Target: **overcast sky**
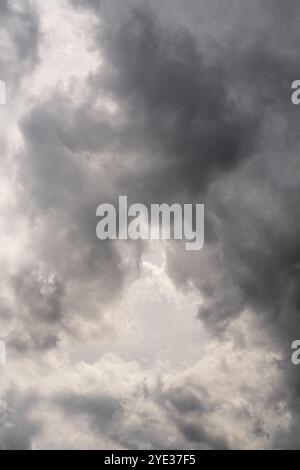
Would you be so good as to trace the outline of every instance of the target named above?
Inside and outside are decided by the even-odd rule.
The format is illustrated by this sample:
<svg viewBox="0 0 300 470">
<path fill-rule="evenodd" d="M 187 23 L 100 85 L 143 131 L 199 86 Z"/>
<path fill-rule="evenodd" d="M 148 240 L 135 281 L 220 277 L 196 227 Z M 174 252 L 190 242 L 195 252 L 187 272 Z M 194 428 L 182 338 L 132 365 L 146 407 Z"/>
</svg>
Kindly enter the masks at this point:
<svg viewBox="0 0 300 470">
<path fill-rule="evenodd" d="M 8 363 L 0 368 L 0 449 L 258 449 L 300 448 L 300 371 L 291 362 L 291 343 L 300 337 L 300 163 L 299 107 L 291 105 L 291 82 L 300 78 L 299 1 L 255 0 L 81 0 L 0 0 L 0 79 L 7 83 L 7 104 L 0 106 L 0 272 L 0 335 L 6 342 Z M 205 249 L 189 253 L 179 241 L 99 241 L 96 236 L 96 207 L 102 203 L 117 203 L 119 195 L 127 195 L 130 203 L 205 203 Z"/>
</svg>

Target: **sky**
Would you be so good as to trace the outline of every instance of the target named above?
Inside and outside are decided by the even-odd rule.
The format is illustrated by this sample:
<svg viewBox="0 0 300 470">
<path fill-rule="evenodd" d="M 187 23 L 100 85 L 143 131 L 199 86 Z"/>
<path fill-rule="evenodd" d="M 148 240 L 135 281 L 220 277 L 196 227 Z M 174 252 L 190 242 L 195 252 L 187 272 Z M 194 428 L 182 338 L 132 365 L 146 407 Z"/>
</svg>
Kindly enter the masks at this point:
<svg viewBox="0 0 300 470">
<path fill-rule="evenodd" d="M 6 343 L 7 363 L 0 367 L 0 449 L 300 449 L 300 371 L 291 361 L 291 342 L 300 338 L 300 220 L 299 109 L 291 103 L 291 83 L 299 78 L 299 2 L 272 0 L 51 0 L 0 0 L 0 79 L 6 83 L 6 105 L 0 105 L 0 338 Z M 96 209 L 100 203 L 117 203 L 119 195 L 127 195 L 130 203 L 205 204 L 205 243 L 202 251 L 186 251 L 182 240 L 98 240 Z"/>
</svg>

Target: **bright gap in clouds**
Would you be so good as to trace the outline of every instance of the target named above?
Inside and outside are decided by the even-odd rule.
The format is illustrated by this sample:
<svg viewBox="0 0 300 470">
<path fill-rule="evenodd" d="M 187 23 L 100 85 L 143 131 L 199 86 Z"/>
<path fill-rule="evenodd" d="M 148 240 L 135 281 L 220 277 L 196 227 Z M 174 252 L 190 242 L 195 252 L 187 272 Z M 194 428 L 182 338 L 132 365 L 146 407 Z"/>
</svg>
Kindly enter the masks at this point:
<svg viewBox="0 0 300 470">
<path fill-rule="evenodd" d="M 136 361 L 148 367 L 166 369 L 170 366 L 175 369 L 191 365 L 203 354 L 208 336 L 203 325 L 196 317 L 201 300 L 198 293 L 192 289 L 185 293 L 178 289 L 170 279 L 166 271 L 164 243 L 159 241 L 149 241 L 142 257 L 139 276 L 129 287 L 128 291 L 123 294 L 122 299 L 116 310 L 111 314 L 118 319 L 118 329 L 100 341 L 90 341 L 81 346 L 76 346 L 70 354 L 72 362 L 82 361 L 92 363 L 98 360 L 104 355 L 111 353 L 122 358 L 123 360 Z"/>
</svg>

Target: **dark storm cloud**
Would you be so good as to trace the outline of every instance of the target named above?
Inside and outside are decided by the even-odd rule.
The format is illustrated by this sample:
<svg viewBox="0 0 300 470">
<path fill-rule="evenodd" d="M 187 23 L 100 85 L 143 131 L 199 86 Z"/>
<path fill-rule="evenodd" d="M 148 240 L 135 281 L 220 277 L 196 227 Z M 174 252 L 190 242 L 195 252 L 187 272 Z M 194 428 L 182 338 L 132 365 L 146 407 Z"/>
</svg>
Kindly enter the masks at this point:
<svg viewBox="0 0 300 470">
<path fill-rule="evenodd" d="M 32 447 L 32 440 L 37 433 L 40 432 L 40 425 L 29 418 L 28 414 L 36 402 L 33 396 L 25 394 L 22 396 L 13 390 L 9 390 L 9 391 L 1 402 L 0 411 L 0 422 L 1 426 L 0 435 L 0 450 L 30 450 Z"/>
<path fill-rule="evenodd" d="M 65 395 L 57 398 L 57 402 L 63 409 L 66 413 L 71 415 L 76 414 L 88 417 L 89 420 L 93 428 L 98 432 L 104 435 L 113 437 L 117 432 L 119 423 L 122 416 L 122 407 L 120 402 L 112 397 L 110 396 L 92 395 L 78 395 L 80 396 L 72 395 L 67 396 Z"/>
<path fill-rule="evenodd" d="M 200 197 L 206 204 L 207 223 L 206 252 L 196 257 L 173 250 L 174 260 L 170 259 L 170 273 L 181 282 L 191 278 L 206 298 L 199 315 L 214 330 L 219 331 L 246 307 L 269 317 L 269 323 L 275 323 L 281 336 L 294 332 L 297 325 L 297 265 L 298 241 L 293 219 L 298 220 L 296 160 L 294 155 L 297 150 L 298 132 L 296 127 L 297 115 L 290 102 L 290 85 L 297 72 L 295 58 L 298 42 L 294 32 L 295 5 L 294 15 L 286 14 L 283 6 L 268 3 L 264 6 L 258 2 L 253 9 L 265 19 L 252 27 L 256 34 L 243 36 L 241 29 L 247 19 L 241 8 L 234 12 L 240 21 L 226 38 L 226 42 L 216 46 L 213 54 L 201 49 L 201 42 L 195 33 L 179 26 L 162 25 L 148 6 L 132 9 L 129 13 L 121 15 L 118 7 L 114 22 L 109 23 L 111 33 L 100 27 L 99 43 L 106 59 L 106 72 L 94 78 L 95 93 L 100 86 L 120 104 L 125 118 L 120 126 L 116 122 L 113 130 L 103 129 L 108 140 L 102 139 L 103 145 L 109 145 L 111 138 L 124 159 L 133 151 L 137 153 L 137 163 L 132 172 L 120 177 L 120 185 L 142 200 L 190 198 L 196 203 Z M 92 2 L 92 6 L 102 19 L 111 18 L 112 12 L 104 7 L 106 2 Z M 278 23 L 281 12 L 287 36 L 282 38 Z M 104 123 L 98 121 L 100 137 Z M 132 181 L 139 181 L 133 189 Z M 205 259 L 205 273 L 202 266 Z"/>
<path fill-rule="evenodd" d="M 21 158 L 20 176 L 22 181 L 24 211 L 28 211 L 38 234 L 35 244 L 39 259 L 50 273 L 54 274 L 67 292 L 67 299 L 73 299 L 68 290 L 70 283 L 80 283 L 82 305 L 76 305 L 79 315 L 99 317 L 99 312 L 91 314 L 89 301 L 84 305 L 85 292 L 93 291 L 98 307 L 116 298 L 130 272 L 125 261 L 112 243 L 99 243 L 95 236 L 95 213 L 98 203 L 116 200 L 119 194 L 128 194 L 129 198 L 149 202 L 159 197 L 167 200 L 184 196 L 189 199 L 205 190 L 218 175 L 229 172 L 251 154 L 252 144 L 257 131 L 253 114 L 241 111 L 230 97 L 225 68 L 220 60 L 211 60 L 201 50 L 196 37 L 184 28 L 165 28 L 149 8 L 133 8 L 123 18 L 121 14 L 111 31 L 106 30 L 96 37 L 106 65 L 87 81 L 88 88 L 82 104 L 76 105 L 62 95 L 56 94 L 34 106 L 20 124 L 25 150 Z M 48 300 L 49 317 L 57 314 L 49 339 L 41 340 L 43 345 L 56 343 L 55 327 L 69 322 L 68 308 L 59 303 L 55 314 Z M 112 98 L 121 109 L 111 117 L 96 106 L 97 99 L 102 96 Z M 38 316 L 45 322 L 46 311 L 30 303 L 30 295 L 24 301 L 33 317 Z M 137 261 L 141 252 L 138 246 L 135 255 Z"/>
<path fill-rule="evenodd" d="M 219 174 L 228 171 L 251 154 L 253 139 L 257 129 L 252 113 L 243 113 L 230 98 L 226 69 L 220 60 L 215 61 L 205 56 L 195 35 L 182 27 L 173 28 L 160 24 L 156 16 L 149 8 L 133 8 L 129 13 L 119 16 L 119 22 L 103 35 L 99 33 L 99 45 L 106 59 L 106 75 L 101 69 L 99 79 L 94 82 L 95 94 L 102 88 L 106 94 L 120 103 L 124 119 L 121 126 L 115 125 L 113 129 L 98 120 L 98 134 L 104 146 L 114 142 L 126 158 L 129 152 L 135 152 L 141 162 L 141 174 L 137 175 L 131 174 L 124 177 L 122 183 L 130 187 L 132 178 L 138 176 L 143 189 L 140 196 L 151 198 L 154 194 L 169 197 L 182 192 L 193 196 L 204 191 L 208 183 Z M 90 120 L 90 127 L 96 127 Z"/>
<path fill-rule="evenodd" d="M 285 355 L 289 357 L 291 341 L 300 336 L 299 307 L 299 193 L 299 110 L 290 103 L 290 85 L 299 75 L 299 54 L 300 40 L 297 23 L 300 12 L 299 3 L 290 1 L 286 3 L 257 1 L 248 6 L 228 1 L 229 26 L 222 34 L 223 43 L 218 43 L 218 34 L 212 27 L 212 35 L 218 45 L 209 49 L 203 48 L 193 20 L 185 20 L 185 28 L 162 25 L 148 7 L 133 10 L 129 13 L 115 16 L 120 20 L 108 24 L 113 34 L 99 35 L 98 43 L 103 49 L 108 65 L 107 79 L 101 83 L 107 93 L 121 103 L 126 118 L 124 126 L 116 130 L 114 138 L 126 152 L 134 150 L 146 164 L 136 164 L 136 174 L 125 175 L 121 182 L 128 188 L 136 181 L 141 185 L 132 190 L 135 196 L 149 200 L 157 198 L 178 200 L 183 194 L 197 202 L 199 197 L 205 200 L 209 234 L 204 252 L 196 256 L 172 249 L 169 259 L 169 273 L 183 286 L 192 280 L 205 298 L 198 315 L 215 332 L 222 333 L 233 319 L 247 308 L 259 315 L 271 338 L 277 341 Z M 105 30 L 105 2 L 89 2 L 90 6 L 103 18 Z M 291 394 L 291 407 L 297 402 L 298 392 Z M 198 16 L 206 8 L 199 1 Z M 171 16 L 177 17 L 175 6 Z"/>
<path fill-rule="evenodd" d="M 161 195 L 167 198 L 185 195 L 195 198 L 204 197 L 207 207 L 209 229 L 213 236 L 207 247 L 208 271 L 201 279 L 201 259 L 195 258 L 196 278 L 191 269 L 187 269 L 187 274 L 207 297 L 201 310 L 202 318 L 206 319 L 212 328 L 220 324 L 226 326 L 227 320 L 247 307 L 267 315 L 271 323 L 277 323 L 280 334 L 287 334 L 297 326 L 297 282 L 298 248 L 297 233 L 298 207 L 296 203 L 298 182 L 296 153 L 299 141 L 297 126 L 298 114 L 290 102 L 290 83 L 297 75 L 296 55 L 299 43 L 294 20 L 299 7 L 257 2 L 253 12 L 261 13 L 264 21 L 252 26 L 256 34 L 242 36 L 241 27 L 244 23 L 243 11 L 238 8 L 240 22 L 227 38 L 227 43 L 215 47 L 216 51 L 210 57 L 201 51 L 201 44 L 194 33 L 178 27 L 163 27 L 149 7 L 135 8 L 112 26 L 112 34 L 98 35 L 107 61 L 107 78 L 104 73 L 94 86 L 101 84 L 106 92 L 120 103 L 126 119 L 122 128 L 117 127 L 112 135 L 125 154 L 134 149 L 143 163 L 121 180 L 129 188 L 133 180 L 138 180 L 141 187 L 132 192 L 150 200 Z M 92 3 L 100 15 L 106 13 L 101 2 Z M 184 257 L 189 258 L 186 252 L 178 262 L 178 271 L 184 270 Z M 281 14 L 286 36 L 282 36 L 279 24 Z"/>
<path fill-rule="evenodd" d="M 239 113 L 227 95 L 224 83 L 217 78 L 221 74 L 219 66 L 206 64 L 192 35 L 183 31 L 165 32 L 150 11 L 133 10 L 114 36 L 106 35 L 104 52 L 106 56 L 108 72 L 104 77 L 91 77 L 86 100 L 82 105 L 76 106 L 63 96 L 54 95 L 48 100 L 37 104 L 23 120 L 20 126 L 25 144 L 25 151 L 21 161 L 21 175 L 24 191 L 24 211 L 29 208 L 33 223 L 42 233 L 35 246 L 49 271 L 54 273 L 67 291 L 69 282 L 78 281 L 83 292 L 97 282 L 98 287 L 97 300 L 102 304 L 111 300 L 122 287 L 126 271 L 126 267 L 118 252 L 110 242 L 100 244 L 95 237 L 95 209 L 100 202 L 115 200 L 119 194 L 153 198 L 165 191 L 166 196 L 180 191 L 190 194 L 203 190 L 210 178 L 220 171 L 227 171 L 246 156 L 246 122 L 252 133 L 252 121 Z M 110 118 L 92 105 L 101 91 L 122 105 L 122 117 Z M 36 304 L 30 306 L 30 296 L 26 297 L 33 316 L 45 317 Z M 64 325 L 65 315 L 60 307 L 57 325 Z M 90 316 L 89 305 L 82 305 L 78 312 Z M 132 183 L 138 177 L 142 191 L 137 191 Z M 132 152 L 138 155 L 137 170 L 132 162 Z M 52 344 L 57 335 L 52 333 L 53 338 L 42 344 Z M 114 157 L 100 156 L 108 151 Z M 150 168 L 144 167 L 146 161 L 150 160 Z M 167 179 L 171 182 L 167 189 L 165 184 Z M 123 163 L 124 158 L 128 168 Z"/>
<path fill-rule="evenodd" d="M 87 324 L 102 331 L 102 307 L 117 299 L 139 259 L 139 247 L 131 252 L 131 265 L 112 242 L 99 243 L 95 235 L 97 204 L 116 200 L 119 194 L 127 194 L 134 202 L 171 201 L 206 202 L 208 235 L 205 249 L 195 256 L 173 246 L 168 256 L 169 273 L 183 288 L 191 281 L 204 297 L 199 315 L 214 333 L 224 334 L 232 320 L 247 308 L 256 313 L 280 347 L 285 347 L 300 334 L 299 311 L 299 163 L 298 111 L 290 103 L 290 82 L 297 78 L 298 30 L 299 7 L 293 2 L 286 3 L 253 1 L 246 6 L 235 1 L 221 2 L 166 2 L 161 8 L 158 2 L 116 1 L 76 1 L 71 3 L 89 8 L 100 18 L 94 34 L 95 46 L 104 57 L 103 65 L 87 80 L 84 98 L 79 105 L 58 93 L 45 97 L 34 105 L 20 122 L 25 151 L 19 152 L 20 212 L 29 218 L 31 226 L 33 262 L 4 280 L 12 294 L 19 325 L 8 344 L 18 353 L 34 351 L 39 354 L 55 347 L 66 333 L 90 338 Z M 230 448 L 227 430 L 206 423 L 223 404 L 226 408 L 227 395 L 214 400 L 200 384 L 192 391 L 181 381 L 175 387 L 145 396 L 139 391 L 131 396 L 141 400 L 137 423 L 128 429 L 127 403 L 109 394 L 62 392 L 54 402 L 68 416 L 84 416 L 93 430 L 126 447 L 171 447 Z M 14 46 L 14 56 L 0 56 L 0 78 L 19 80 L 37 60 L 38 26 L 36 15 L 30 8 L 13 11 L 8 1 L 1 1 L 0 11 L 4 20 L 2 26 Z M 0 433 L 0 448 L 30 448 L 32 439 L 38 430 L 28 417 L 31 402 L 18 397 L 10 402 L 12 409 L 9 416 L 0 415 L 3 423 L 14 423 Z M 285 378 L 292 391 L 267 399 L 272 411 L 281 398 L 295 411 L 295 419 L 288 431 L 274 431 L 273 447 L 299 447 L 298 407 L 299 382 L 291 368 Z M 250 423 L 250 435 L 264 438 L 267 434 L 264 424 L 251 414 L 258 390 L 249 390 L 250 405 L 230 408 L 230 417 L 237 415 Z M 110 98 L 118 104 L 117 113 L 110 115 L 97 107 L 97 98 Z M 152 417 L 152 407 L 167 419 L 161 427 Z M 203 38 L 209 29 L 202 18 L 212 23 L 211 37 Z M 232 370 L 226 369 L 216 373 L 231 376 Z M 181 436 L 173 439 L 174 428 Z M 173 21 L 166 21 L 170 9 Z M 244 393 L 247 388 L 243 382 L 240 388 Z M 224 395 L 231 393 L 229 385 Z"/>
</svg>

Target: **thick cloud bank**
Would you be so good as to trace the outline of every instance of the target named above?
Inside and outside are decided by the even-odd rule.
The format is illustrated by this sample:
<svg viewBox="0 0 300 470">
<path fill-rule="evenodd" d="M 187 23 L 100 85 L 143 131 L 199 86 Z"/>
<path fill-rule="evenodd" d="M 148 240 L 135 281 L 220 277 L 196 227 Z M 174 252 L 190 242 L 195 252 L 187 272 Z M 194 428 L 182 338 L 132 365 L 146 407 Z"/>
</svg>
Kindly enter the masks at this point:
<svg viewBox="0 0 300 470">
<path fill-rule="evenodd" d="M 201 449 L 300 448 L 298 368 L 290 363 L 292 341 L 300 337 L 299 306 L 299 150 L 298 109 L 290 101 L 292 80 L 298 79 L 299 18 L 300 8 L 297 2 L 214 0 L 207 1 L 53 0 L 49 6 L 38 0 L 26 1 L 21 8 L 15 1 L 3 0 L 0 4 L 1 24 L 0 71 L 9 91 L 7 105 L 1 107 L 0 233 L 1 249 L 0 320 L 9 360 L 0 371 L 0 449 L 95 448 L 197 448 Z M 127 195 L 130 203 L 204 203 L 206 215 L 205 246 L 201 252 L 188 253 L 180 242 L 99 241 L 96 236 L 96 207 L 103 202 L 117 203 L 119 195 Z"/>
</svg>

